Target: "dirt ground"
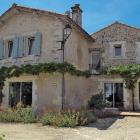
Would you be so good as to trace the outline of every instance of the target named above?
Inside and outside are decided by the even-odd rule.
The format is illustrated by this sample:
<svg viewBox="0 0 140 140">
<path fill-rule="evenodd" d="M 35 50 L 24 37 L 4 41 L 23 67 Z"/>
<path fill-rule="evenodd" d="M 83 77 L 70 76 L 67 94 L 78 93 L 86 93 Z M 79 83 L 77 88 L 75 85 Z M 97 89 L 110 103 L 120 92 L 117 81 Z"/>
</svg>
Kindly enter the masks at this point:
<svg viewBox="0 0 140 140">
<path fill-rule="evenodd" d="M 47 126 L 43 127 L 39 124 L 27 124 L 29 125 L 21 124 L 10 124 L 0 123 L 0 133 L 6 135 L 6 140 L 140 140 L 140 117 L 123 117 L 125 118 L 119 117 L 115 117 L 117 118 L 113 118 L 99 119 L 98 122 L 85 127 L 80 127 L 72 129 L 70 128 L 56 128 Z"/>
</svg>

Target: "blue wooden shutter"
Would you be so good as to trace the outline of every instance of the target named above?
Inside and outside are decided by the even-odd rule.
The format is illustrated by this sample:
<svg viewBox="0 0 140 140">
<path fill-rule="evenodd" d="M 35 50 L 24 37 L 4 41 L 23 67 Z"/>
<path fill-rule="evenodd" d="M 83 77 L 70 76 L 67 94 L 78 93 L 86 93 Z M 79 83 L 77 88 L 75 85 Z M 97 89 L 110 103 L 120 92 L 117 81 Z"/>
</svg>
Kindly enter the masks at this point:
<svg viewBox="0 0 140 140">
<path fill-rule="evenodd" d="M 3 59 L 4 51 L 4 42 L 1 38 L 0 40 L 0 59 Z"/>
<path fill-rule="evenodd" d="M 12 53 L 12 57 L 15 58 L 18 56 L 18 51 L 19 39 L 17 36 L 13 41 L 13 48 Z"/>
<path fill-rule="evenodd" d="M 35 35 L 35 39 L 32 47 L 31 54 L 38 55 L 40 55 L 41 51 L 41 37 L 42 37 L 40 32 L 37 32 Z"/>
<path fill-rule="evenodd" d="M 20 37 L 19 38 L 18 51 L 18 57 L 23 57 L 24 53 L 24 37 L 22 36 Z"/>
</svg>

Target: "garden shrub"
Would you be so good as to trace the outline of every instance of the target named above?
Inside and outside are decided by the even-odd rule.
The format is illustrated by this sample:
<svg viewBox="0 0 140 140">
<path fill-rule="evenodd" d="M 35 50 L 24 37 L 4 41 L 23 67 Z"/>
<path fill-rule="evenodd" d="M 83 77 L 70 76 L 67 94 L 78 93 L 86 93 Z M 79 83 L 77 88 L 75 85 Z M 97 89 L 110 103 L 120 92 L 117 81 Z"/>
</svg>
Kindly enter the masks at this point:
<svg viewBox="0 0 140 140">
<path fill-rule="evenodd" d="M 0 140 L 5 140 L 5 135 L 3 134 L 0 135 Z"/>
<path fill-rule="evenodd" d="M 95 122 L 96 120 L 96 118 L 94 114 L 92 113 L 94 112 L 89 112 L 84 110 L 80 111 L 72 110 L 66 110 L 66 111 L 50 112 L 47 113 L 41 117 L 40 116 L 40 121 L 42 124 L 43 125 L 50 125 L 60 127 L 72 127 L 86 125 L 91 122 Z"/>
<path fill-rule="evenodd" d="M 32 123 L 36 122 L 36 120 L 35 115 L 34 115 L 31 107 L 26 107 L 25 109 L 22 105 L 18 105 L 15 110 L 16 116 L 16 121 L 19 122 L 17 121 L 27 123 Z"/>
<path fill-rule="evenodd" d="M 33 113 L 32 108 L 29 107 L 25 108 L 21 106 L 17 106 L 17 107 L 13 109 L 11 108 L 6 109 L 2 111 L 0 111 L 0 122 L 19 122 L 28 123 L 32 123 L 36 122 L 36 119 Z"/>
<path fill-rule="evenodd" d="M 42 125 L 48 125 L 60 127 L 73 127 L 87 125 L 88 123 L 95 122 L 96 120 L 96 118 L 93 112 L 84 110 L 77 110 L 79 111 L 74 110 L 56 111 L 50 111 L 41 116 L 37 118 L 33 113 L 31 108 L 29 107 L 23 108 L 25 107 L 19 106 L 17 106 L 17 107 L 13 109 L 11 108 L 6 109 L 2 111 L 0 111 L 0 122 L 16 122 L 31 123 L 38 122 L 38 121 L 42 123 Z"/>
<path fill-rule="evenodd" d="M 0 111 L 0 122 L 15 122 L 16 118 L 15 113 L 12 109 L 8 108 L 9 109 L 6 109 L 2 111 Z"/>
<path fill-rule="evenodd" d="M 48 113 L 48 114 L 43 115 L 39 118 L 40 124 L 41 122 L 43 126 L 46 125 L 52 125 L 53 121 L 54 121 L 55 117 L 52 113 Z"/>
<path fill-rule="evenodd" d="M 88 108 L 91 109 L 99 109 L 99 110 L 104 108 L 107 107 L 111 107 L 111 106 L 110 102 L 109 102 L 105 100 L 103 100 L 103 94 L 101 93 L 99 94 L 93 95 L 89 101 L 88 102 Z"/>
<path fill-rule="evenodd" d="M 79 122 L 78 118 L 79 120 L 79 112 L 73 110 L 70 110 L 66 111 L 62 111 L 57 114 L 56 115 L 56 119 L 54 123 L 55 126 L 64 127 L 73 127 L 78 125 L 78 120 Z"/>
</svg>

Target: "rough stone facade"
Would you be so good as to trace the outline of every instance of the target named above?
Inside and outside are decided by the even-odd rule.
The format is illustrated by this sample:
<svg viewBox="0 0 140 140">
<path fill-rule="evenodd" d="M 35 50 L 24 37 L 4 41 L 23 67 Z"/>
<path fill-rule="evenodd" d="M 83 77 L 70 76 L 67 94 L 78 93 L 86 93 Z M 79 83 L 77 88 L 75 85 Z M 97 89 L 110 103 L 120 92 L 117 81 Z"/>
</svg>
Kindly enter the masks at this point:
<svg viewBox="0 0 140 140">
<path fill-rule="evenodd" d="M 65 107 L 68 108 L 77 108 L 75 109 L 83 108 L 87 107 L 87 104 L 92 95 L 99 94 L 100 88 L 100 82 L 97 80 L 99 80 L 98 76 L 93 76 L 89 78 L 81 77 L 78 78 L 74 76 L 72 76 L 68 74 L 67 74 L 65 78 L 66 82 L 66 89 L 65 87 L 66 93 L 65 100 L 66 102 Z"/>
<path fill-rule="evenodd" d="M 57 62 L 62 63 L 62 51 L 60 51 L 61 45 L 60 41 L 62 40 L 62 32 L 68 21 L 64 17 L 64 16 L 42 11 L 34 10 L 30 8 L 19 7 L 14 5 L 8 12 L 1 16 L 0 21 L 1 21 L 0 30 L 0 39 L 6 40 L 13 38 L 17 36 L 29 36 L 35 34 L 36 32 L 40 32 L 42 36 L 41 43 L 41 55 L 39 56 L 31 55 L 25 56 L 21 58 L 12 58 L 12 57 L 0 60 L 0 66 L 8 66 L 17 65 L 19 66 L 23 64 L 33 64 L 51 62 Z M 58 73 L 53 75 L 45 74 L 41 74 L 38 76 L 25 75 L 18 77 L 14 77 L 6 80 L 5 85 L 3 90 L 4 96 L 2 104 L 5 108 L 9 106 L 9 84 L 12 82 L 26 82 L 30 81 L 33 83 L 32 100 L 32 106 L 35 111 L 41 111 L 47 109 L 61 109 L 62 105 L 62 74 Z M 71 23 L 72 29 L 72 33 L 65 46 L 65 61 L 66 61 L 72 64 L 78 69 L 85 70 L 89 70 L 89 53 L 88 49 L 92 47 L 93 43 L 93 39 L 80 27 L 75 24 L 76 23 Z M 93 92 L 90 87 L 91 83 L 87 79 L 83 78 L 79 78 L 75 76 L 67 75 L 66 78 L 66 95 L 65 99 L 66 107 L 75 108 L 79 108 L 82 106 L 86 106 L 90 96 Z"/>
<path fill-rule="evenodd" d="M 100 48 L 101 52 L 101 68 L 105 68 L 109 66 L 111 66 L 123 64 L 139 64 L 140 62 L 140 29 L 133 27 L 117 22 L 116 22 L 111 25 L 105 28 L 104 28 L 97 32 L 91 35 L 96 39 L 96 40 L 94 44 L 94 48 Z M 115 76 L 106 76 L 100 75 L 102 76 L 98 76 L 98 80 L 100 84 L 100 88 L 98 89 L 103 90 L 104 88 L 104 83 L 123 83 L 123 79 L 117 75 Z M 124 86 L 123 91 L 123 95 L 124 109 L 129 110 L 133 109 L 132 108 L 132 96 L 131 91 L 127 90 Z M 124 53 L 122 57 L 118 58 L 115 58 L 113 55 L 113 48 L 115 44 L 122 44 L 122 52 Z M 136 82 L 135 93 L 135 109 L 140 110 L 139 93 L 139 79 L 137 83 Z"/>
<path fill-rule="evenodd" d="M 102 50 L 102 66 L 104 67 L 112 65 L 127 64 L 136 63 L 140 63 L 140 59 L 139 61 L 135 58 L 139 57 L 137 56 L 139 53 L 137 49 L 137 47 L 140 41 L 140 30 L 133 27 L 128 26 L 117 22 L 115 22 L 115 23 L 93 34 L 92 36 L 96 38 L 96 42 L 94 43 L 94 47 L 101 48 Z M 111 43 L 124 43 L 125 55 L 125 57 L 117 59 L 111 57 L 113 52 L 111 50 L 110 52 L 112 46 Z"/>
<path fill-rule="evenodd" d="M 66 17 L 66 15 L 62 15 L 30 8 L 27 8 L 14 5 L 9 11 L 3 14 L 0 18 L 0 39 L 7 40 L 19 36 L 33 36 L 36 32 L 40 32 L 42 36 L 41 41 L 41 54 L 38 56 L 33 55 L 29 55 L 19 58 L 14 58 L 10 57 L 5 59 L 0 60 L 0 66 L 7 66 L 27 64 L 34 64 L 50 62 L 62 62 L 62 51 L 60 51 L 63 31 L 63 30 L 67 23 L 71 24 L 72 29 L 72 33 L 67 41 L 65 45 L 65 61 L 70 63 L 74 65 L 77 69 L 84 70 L 89 70 L 89 62 L 91 65 L 91 52 L 95 49 L 96 51 L 101 50 L 101 66 L 102 68 L 114 65 L 136 63 L 140 63 L 140 30 L 120 23 L 115 23 L 93 34 L 92 37 L 73 21 L 70 17 Z M 12 82 L 32 82 L 32 106 L 35 111 L 40 111 L 50 109 L 61 109 L 62 105 L 62 74 L 58 73 L 52 74 L 43 74 L 43 73 L 38 76 L 27 75 L 23 75 L 19 77 L 15 77 L 8 79 L 6 79 L 4 88 L 3 90 L 4 96 L 2 104 L 5 108 L 9 106 L 9 84 Z M 89 99 L 92 95 L 101 93 L 104 89 L 104 82 L 113 83 L 123 83 L 123 79 L 117 75 L 116 76 L 94 75 L 89 78 L 79 77 L 74 76 L 67 74 L 65 76 L 65 101 L 64 108 L 76 108 L 86 107 Z M 123 87 L 123 94 L 124 108 L 128 110 L 132 109 L 131 97 L 131 93 Z M 114 58 L 112 49 L 114 44 L 122 44 L 122 49 L 123 55 L 119 58 Z M 137 82 L 135 92 L 135 108 L 139 110 L 140 109 L 139 96 L 139 84 Z M 95 38 L 97 40 L 94 42 Z"/>
</svg>

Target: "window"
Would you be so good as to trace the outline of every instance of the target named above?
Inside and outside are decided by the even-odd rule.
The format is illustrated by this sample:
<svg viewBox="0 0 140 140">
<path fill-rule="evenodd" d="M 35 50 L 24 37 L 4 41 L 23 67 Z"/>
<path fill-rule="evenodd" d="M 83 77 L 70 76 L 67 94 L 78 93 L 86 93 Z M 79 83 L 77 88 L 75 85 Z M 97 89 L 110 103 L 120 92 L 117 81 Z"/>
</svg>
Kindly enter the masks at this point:
<svg viewBox="0 0 140 140">
<path fill-rule="evenodd" d="M 12 55 L 13 45 L 13 41 L 8 41 L 8 50 L 7 48 L 8 52 L 7 53 L 8 57 L 11 57 Z"/>
<path fill-rule="evenodd" d="M 33 37 L 29 37 L 28 40 L 28 55 L 31 55 L 32 54 L 32 50 L 33 44 L 35 40 L 35 38 Z"/>
<path fill-rule="evenodd" d="M 11 107 L 15 107 L 17 104 L 18 103 L 22 103 L 25 107 L 27 106 L 31 106 L 32 104 L 32 82 L 12 82 L 11 84 L 10 82 L 9 91 L 9 104 Z"/>
<path fill-rule="evenodd" d="M 140 37 L 137 37 L 137 42 L 140 42 Z"/>
<path fill-rule="evenodd" d="M 116 44 L 118 45 L 114 45 L 114 49 L 115 57 L 119 57 L 122 56 L 122 45 L 120 44 Z"/>
<path fill-rule="evenodd" d="M 92 51 L 90 55 L 91 59 L 90 57 L 90 70 L 92 70 L 96 71 L 96 72 L 100 70 L 100 51 Z"/>
<path fill-rule="evenodd" d="M 112 42 L 108 43 L 110 44 L 109 53 L 109 57 L 108 55 L 109 59 L 127 59 L 126 52 L 127 54 L 126 47 L 126 41 L 114 41 L 116 42 Z M 107 52 L 109 51 L 107 50 L 106 50 Z"/>
<path fill-rule="evenodd" d="M 104 92 L 105 100 L 106 100 L 111 103 L 112 107 L 122 108 L 123 106 L 123 83 L 104 83 Z"/>
</svg>

